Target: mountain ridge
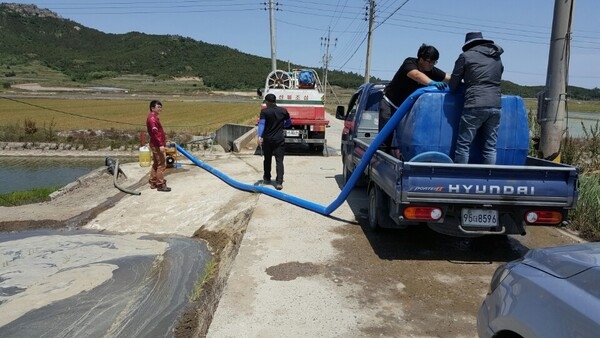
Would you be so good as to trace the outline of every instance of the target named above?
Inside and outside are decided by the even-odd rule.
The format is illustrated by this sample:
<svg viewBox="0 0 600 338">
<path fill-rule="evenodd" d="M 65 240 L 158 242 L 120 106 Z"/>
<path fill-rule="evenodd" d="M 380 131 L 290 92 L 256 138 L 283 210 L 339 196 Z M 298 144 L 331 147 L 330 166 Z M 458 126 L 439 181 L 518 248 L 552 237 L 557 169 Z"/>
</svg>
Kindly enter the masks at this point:
<svg viewBox="0 0 600 338">
<path fill-rule="evenodd" d="M 41 9 L 32 4 L 0 3 L 0 44 L 4 47 L 0 51 L 0 68 L 9 70 L 12 65 L 40 62 L 49 68 L 63 73 L 75 82 L 82 83 L 130 74 L 148 75 L 158 80 L 176 77 L 198 77 L 206 88 L 221 90 L 251 90 L 264 86 L 265 77 L 271 70 L 271 59 L 253 55 L 222 45 L 211 44 L 178 35 L 151 35 L 139 32 L 130 32 L 122 34 L 105 33 L 62 17 L 48 9 Z M 364 76 L 349 72 L 328 70 L 328 84 L 345 88 L 356 88 L 364 82 Z M 502 93 L 533 97 L 543 90 L 544 86 L 523 86 L 507 81 L 502 81 Z M 570 98 L 600 100 L 600 88 L 588 89 L 569 86 Z M 308 68 L 297 64 L 290 64 L 289 68 Z M 10 82 L 10 72 L 6 72 L 4 78 Z M 373 76 L 371 82 L 382 81 Z M 320 74 L 324 69 L 315 68 Z"/>
</svg>

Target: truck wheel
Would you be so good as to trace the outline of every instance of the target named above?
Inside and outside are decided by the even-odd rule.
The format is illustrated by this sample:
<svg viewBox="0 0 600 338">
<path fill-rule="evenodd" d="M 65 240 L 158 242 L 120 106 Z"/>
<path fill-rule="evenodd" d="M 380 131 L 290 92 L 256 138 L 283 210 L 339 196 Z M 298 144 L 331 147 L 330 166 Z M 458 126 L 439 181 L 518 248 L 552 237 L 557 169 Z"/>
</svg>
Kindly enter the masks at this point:
<svg viewBox="0 0 600 338">
<path fill-rule="evenodd" d="M 322 145 L 309 144 L 309 151 L 312 152 L 318 153 L 319 152 L 323 152 L 324 148 L 324 146 Z"/>
<path fill-rule="evenodd" d="M 345 185 L 347 183 L 349 179 L 352 174 L 353 173 L 349 170 L 347 165 L 345 161 L 343 161 L 343 181 Z"/>
<path fill-rule="evenodd" d="M 375 184 L 369 191 L 368 225 L 372 231 L 376 231 L 383 227 L 392 227 L 392 220 L 389 216 L 389 211 L 388 198 L 382 190 Z"/>
</svg>

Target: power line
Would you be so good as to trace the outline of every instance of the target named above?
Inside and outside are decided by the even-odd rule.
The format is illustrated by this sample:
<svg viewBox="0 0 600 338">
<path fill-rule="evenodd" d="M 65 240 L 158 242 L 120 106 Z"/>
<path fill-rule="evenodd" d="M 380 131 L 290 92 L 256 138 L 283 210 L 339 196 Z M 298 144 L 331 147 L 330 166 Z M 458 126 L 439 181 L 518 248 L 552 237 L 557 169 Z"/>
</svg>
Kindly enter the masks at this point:
<svg viewBox="0 0 600 338">
<path fill-rule="evenodd" d="M 399 6 L 390 14 L 381 22 L 372 29 L 375 30 L 380 26 L 383 24 L 389 19 L 398 11 L 407 4 L 410 0 L 407 0 Z"/>
</svg>

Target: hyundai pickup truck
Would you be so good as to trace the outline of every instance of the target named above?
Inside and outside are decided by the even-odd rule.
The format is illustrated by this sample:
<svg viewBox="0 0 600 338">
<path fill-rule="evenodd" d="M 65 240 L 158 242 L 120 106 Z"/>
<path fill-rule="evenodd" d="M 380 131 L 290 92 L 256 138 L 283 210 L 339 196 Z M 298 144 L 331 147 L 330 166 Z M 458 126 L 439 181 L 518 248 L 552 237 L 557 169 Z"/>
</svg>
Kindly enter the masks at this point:
<svg viewBox="0 0 600 338">
<path fill-rule="evenodd" d="M 462 95 L 426 88 L 417 90 L 399 107 L 388 124 L 379 132 L 377 127 L 379 101 L 382 96 L 382 85 L 366 84 L 358 89 L 347 107 L 338 106 L 335 118 L 344 120 L 349 132 L 341 137 L 344 178 L 360 174 L 366 182 L 369 199 L 368 224 L 371 229 L 388 228 L 405 228 L 409 226 L 427 226 L 435 231 L 453 236 L 469 237 L 516 234 L 525 235 L 527 226 L 543 225 L 560 226 L 567 222 L 569 210 L 575 209 L 578 196 L 577 186 L 578 168 L 528 156 L 529 132 L 525 107 L 521 98 L 516 96 L 502 96 L 503 109 L 498 138 L 498 159 L 495 165 L 478 164 L 476 141 L 471 150 L 472 156 L 469 164 L 457 164 L 452 161 L 457 128 L 462 108 Z M 394 144 L 402 151 L 399 158 L 377 148 L 390 133 L 394 134 Z"/>
</svg>

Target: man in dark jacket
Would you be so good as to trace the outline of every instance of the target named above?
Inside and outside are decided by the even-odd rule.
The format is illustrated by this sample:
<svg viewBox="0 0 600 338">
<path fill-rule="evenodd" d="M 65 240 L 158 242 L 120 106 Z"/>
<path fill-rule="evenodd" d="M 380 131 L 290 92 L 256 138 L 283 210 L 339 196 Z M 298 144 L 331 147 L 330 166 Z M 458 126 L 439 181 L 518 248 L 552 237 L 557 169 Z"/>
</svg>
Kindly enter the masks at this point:
<svg viewBox="0 0 600 338">
<path fill-rule="evenodd" d="M 283 162 L 285 150 L 285 146 L 284 127 L 288 127 L 291 123 L 290 115 L 286 109 L 276 105 L 276 98 L 274 94 L 267 94 L 265 97 L 266 107 L 261 110 L 258 127 L 258 143 L 262 148 L 264 157 L 263 164 L 264 173 L 263 176 L 263 183 L 271 183 L 271 175 L 272 157 L 275 156 L 276 166 L 276 175 L 275 188 L 281 191 L 283 182 L 284 170 L 284 166 Z"/>
<path fill-rule="evenodd" d="M 491 40 L 484 39 L 481 32 L 471 32 L 466 34 L 465 43 L 462 48 L 463 51 L 456 60 L 449 84 L 451 90 L 455 91 L 464 80 L 465 90 L 464 105 L 458 131 L 455 154 L 455 163 L 468 163 L 470 147 L 479 129 L 485 139 L 482 148 L 483 164 L 496 164 L 496 151 L 497 135 L 501 114 L 501 97 L 500 84 L 503 71 L 503 65 L 500 57 L 504 50 Z"/>
</svg>

